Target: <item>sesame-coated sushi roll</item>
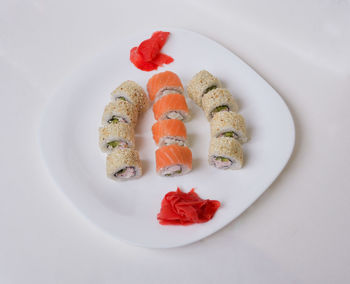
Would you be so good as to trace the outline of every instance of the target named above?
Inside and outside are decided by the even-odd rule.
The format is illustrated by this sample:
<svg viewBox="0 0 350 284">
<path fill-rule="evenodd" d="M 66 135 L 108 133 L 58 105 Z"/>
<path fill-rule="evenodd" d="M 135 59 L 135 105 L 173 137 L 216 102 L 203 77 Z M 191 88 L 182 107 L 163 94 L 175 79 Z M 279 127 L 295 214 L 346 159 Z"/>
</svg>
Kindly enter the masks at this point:
<svg viewBox="0 0 350 284">
<path fill-rule="evenodd" d="M 145 112 L 148 109 L 149 105 L 149 100 L 143 88 L 133 81 L 128 80 L 124 82 L 115 89 L 111 94 L 112 100 L 115 100 L 120 99 L 125 100 L 135 105 L 138 110 L 139 113 Z"/>
<path fill-rule="evenodd" d="M 165 71 L 157 74 L 150 78 L 147 84 L 147 88 L 150 100 L 154 101 L 160 98 L 164 95 L 171 93 L 176 93 L 183 94 L 183 86 L 179 77 L 173 72 L 169 71 Z"/>
<path fill-rule="evenodd" d="M 153 138 L 156 144 L 160 147 L 167 145 L 176 144 L 180 146 L 186 145 L 186 141 L 187 135 L 186 128 L 183 122 L 179 120 L 175 119 L 168 119 L 166 120 L 161 120 L 155 123 L 152 127 Z"/>
<path fill-rule="evenodd" d="M 213 118 L 210 122 L 211 136 L 214 137 L 231 137 L 238 140 L 239 142 L 244 143 L 248 141 L 246 131 L 245 122 L 244 118 L 240 114 L 230 111 L 222 111 L 214 114 Z"/>
<path fill-rule="evenodd" d="M 221 86 L 219 79 L 214 76 L 206 70 L 203 70 L 198 73 L 194 75 L 194 76 L 189 83 L 187 87 L 187 91 L 190 98 L 200 107 L 202 107 L 202 99 L 203 95 L 204 95 L 210 91 Z"/>
<path fill-rule="evenodd" d="M 142 170 L 141 163 L 138 152 L 134 149 L 128 148 L 115 148 L 111 153 L 107 155 L 106 164 L 107 176 L 114 180 L 123 180 L 127 179 L 140 177 L 142 174 Z"/>
<path fill-rule="evenodd" d="M 202 102 L 202 106 L 208 120 L 210 121 L 215 113 L 222 111 L 234 111 L 234 112 L 238 111 L 238 106 L 234 99 L 230 93 L 227 89 L 220 88 L 216 88 L 216 89 L 210 91 L 203 96 Z"/>
<path fill-rule="evenodd" d="M 156 170 L 159 175 L 164 176 L 178 176 L 186 174 L 191 171 L 192 167 L 192 153 L 190 149 L 185 146 L 181 146 L 173 144 L 174 145 L 164 146 L 158 149 L 155 154 L 156 156 Z"/>
<path fill-rule="evenodd" d="M 120 122 L 115 124 L 113 123 L 99 128 L 99 144 L 102 151 L 108 153 L 112 152 L 116 148 L 134 148 L 135 144 L 134 133 L 134 128 L 129 124 Z"/>
<path fill-rule="evenodd" d="M 188 121 L 190 116 L 188 107 L 184 96 L 180 94 L 167 94 L 156 101 L 153 107 L 154 117 L 156 120 L 173 119 L 178 119 L 184 121 Z"/>
<path fill-rule="evenodd" d="M 208 157 L 209 165 L 213 166 L 219 169 L 240 169 L 243 164 L 243 151 L 241 145 L 237 140 L 231 138 L 223 137 L 218 138 L 211 138 L 209 150 L 209 155 Z"/>
<path fill-rule="evenodd" d="M 133 127 L 135 127 L 137 120 L 138 116 L 138 112 L 136 106 L 135 106 L 131 103 L 127 101 L 120 100 L 116 100 L 116 101 L 111 102 L 106 106 L 104 111 L 102 120 L 102 124 L 105 125 L 113 123 L 117 123 L 122 122 L 130 124 Z"/>
</svg>

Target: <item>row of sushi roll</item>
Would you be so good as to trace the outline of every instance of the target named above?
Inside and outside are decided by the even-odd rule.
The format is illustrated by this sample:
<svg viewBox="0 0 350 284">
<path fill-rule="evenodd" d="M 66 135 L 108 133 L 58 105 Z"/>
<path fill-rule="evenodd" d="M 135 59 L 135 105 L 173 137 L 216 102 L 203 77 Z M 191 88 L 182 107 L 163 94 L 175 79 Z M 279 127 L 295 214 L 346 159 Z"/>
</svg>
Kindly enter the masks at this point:
<svg viewBox="0 0 350 284">
<path fill-rule="evenodd" d="M 119 85 L 111 94 L 111 102 L 105 107 L 102 119 L 102 127 L 99 128 L 99 144 L 102 151 L 107 153 L 106 166 L 107 176 L 114 180 L 123 180 L 140 177 L 142 174 L 142 167 L 138 151 L 135 148 L 135 128 L 139 115 L 147 110 L 149 106 L 149 100 L 143 88 L 133 81 L 128 80 Z"/>
<path fill-rule="evenodd" d="M 187 132 L 184 122 L 189 120 L 189 111 L 184 93 L 184 89 L 180 79 L 176 74 L 170 71 L 166 71 L 157 74 L 150 78 L 147 84 L 147 88 L 150 100 L 154 102 L 153 107 L 154 118 L 158 121 L 152 127 L 153 139 L 159 148 L 155 151 L 156 163 L 156 170 L 159 175 L 164 176 L 178 176 L 183 175 L 191 171 L 192 167 L 192 153 L 187 144 Z"/>
<path fill-rule="evenodd" d="M 246 130 L 244 117 L 237 113 L 238 106 L 235 100 L 229 91 L 221 86 L 220 80 L 204 69 L 203 70 L 193 76 L 188 85 L 187 90 L 189 96 L 204 112 L 210 124 L 211 137 L 208 158 L 209 165 L 213 166 L 219 169 L 240 169 L 243 165 L 243 150 L 241 144 L 248 141 Z"/>
</svg>

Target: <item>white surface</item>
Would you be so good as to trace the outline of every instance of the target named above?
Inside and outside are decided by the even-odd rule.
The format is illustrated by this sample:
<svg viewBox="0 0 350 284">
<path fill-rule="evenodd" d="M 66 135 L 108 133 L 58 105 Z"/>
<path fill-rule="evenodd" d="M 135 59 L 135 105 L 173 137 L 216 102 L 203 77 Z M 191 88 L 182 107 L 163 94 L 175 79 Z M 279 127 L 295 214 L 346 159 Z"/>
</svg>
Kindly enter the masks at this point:
<svg viewBox="0 0 350 284">
<path fill-rule="evenodd" d="M 293 120 L 287 107 L 279 95 L 259 75 L 232 53 L 215 42 L 196 33 L 179 29 L 161 28 L 172 33 L 163 51 L 175 58 L 175 62 L 154 72 L 144 72 L 137 69 L 130 63 L 128 55 L 130 49 L 152 34 L 152 30 L 138 33 L 125 39 L 119 39 L 117 43 L 75 72 L 51 99 L 43 117 L 40 132 L 40 139 L 43 155 L 51 173 L 57 183 L 83 214 L 100 227 L 119 239 L 140 246 L 155 248 L 164 248 L 180 246 L 202 239 L 223 227 L 239 215 L 261 195 L 275 179 L 285 166 L 293 150 L 295 134 Z M 143 178 L 117 183 L 106 177 L 105 156 L 98 147 L 98 130 L 105 105 L 110 102 L 110 92 L 125 80 L 134 80 L 146 89 L 147 80 L 156 73 L 169 69 L 180 75 L 185 86 L 192 76 L 204 68 L 215 74 L 234 95 L 240 106 L 240 112 L 245 118 L 251 142 L 243 145 L 245 161 L 243 168 L 238 171 L 220 171 L 208 165 L 208 152 L 210 136 L 209 124 L 203 112 L 189 99 L 188 103 L 192 119 L 186 125 L 193 157 L 193 169 L 191 173 L 180 177 L 167 178 L 161 177 L 155 171 L 155 152 L 157 148 L 152 138 L 151 128 L 155 121 L 151 107 L 139 120 L 136 129 L 137 146 L 143 165 Z M 186 192 L 195 187 L 198 194 L 203 198 L 218 200 L 223 204 L 211 222 L 188 227 L 174 226 L 160 226 L 156 218 L 162 199 L 167 192 L 175 190 L 179 186 Z M 182 49 L 184 41 L 189 48 Z"/>
<path fill-rule="evenodd" d="M 350 278 L 349 182 L 349 146 L 350 142 L 349 91 L 350 8 L 349 1 L 312 0 L 304 1 L 208 1 L 142 1 L 140 9 L 135 9 L 135 1 L 35 1 L 3 0 L 0 5 L 0 89 L 1 99 L 0 126 L 2 130 L 0 153 L 1 176 L 0 223 L 0 283 L 218 283 L 348 283 Z M 159 250 L 136 248 L 110 238 L 81 217 L 53 182 L 39 157 L 39 148 L 36 138 L 40 115 L 46 102 L 63 80 L 73 69 L 102 51 L 119 37 L 135 32 L 145 25 L 151 28 L 155 26 L 177 26 L 200 32 L 216 40 L 236 53 L 255 69 L 282 95 L 292 112 L 296 127 L 296 143 L 292 158 L 281 175 L 254 205 L 227 227 L 206 239 L 182 248 Z M 150 17 L 156 7 L 157 17 Z"/>
</svg>

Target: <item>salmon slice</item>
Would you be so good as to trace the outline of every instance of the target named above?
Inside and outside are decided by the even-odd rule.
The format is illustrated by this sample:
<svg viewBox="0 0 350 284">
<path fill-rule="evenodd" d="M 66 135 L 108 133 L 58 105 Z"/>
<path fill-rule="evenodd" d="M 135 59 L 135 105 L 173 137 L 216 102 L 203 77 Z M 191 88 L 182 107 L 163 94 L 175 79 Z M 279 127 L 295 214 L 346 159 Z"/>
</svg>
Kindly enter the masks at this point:
<svg viewBox="0 0 350 284">
<path fill-rule="evenodd" d="M 187 137 L 186 128 L 183 122 L 179 120 L 175 119 L 168 119 L 166 120 L 161 120 L 155 123 L 152 127 L 153 138 L 155 142 L 157 145 L 159 144 L 161 139 L 167 137 L 173 137 L 177 139 L 183 138 L 180 140 L 185 141 Z"/>
<path fill-rule="evenodd" d="M 164 146 L 156 150 L 155 156 L 156 156 L 156 172 L 162 175 L 167 175 L 168 169 L 175 168 L 173 169 L 178 170 L 178 166 L 180 166 L 181 171 L 175 174 L 178 175 L 182 175 L 188 173 L 192 168 L 192 152 L 188 147 L 176 145 L 170 145 L 168 146 Z"/>
<path fill-rule="evenodd" d="M 154 117 L 156 120 L 173 119 L 177 119 L 186 121 L 188 119 L 189 115 L 189 110 L 184 96 L 181 94 L 173 93 L 175 94 L 168 94 L 164 96 L 158 100 L 156 102 L 153 106 Z"/>
<path fill-rule="evenodd" d="M 150 78 L 147 84 L 147 88 L 150 99 L 153 101 L 158 97 L 161 97 L 165 90 L 166 91 L 172 91 L 178 93 L 183 93 L 183 86 L 179 77 L 174 73 L 170 71 L 166 71 L 157 74 Z"/>
</svg>

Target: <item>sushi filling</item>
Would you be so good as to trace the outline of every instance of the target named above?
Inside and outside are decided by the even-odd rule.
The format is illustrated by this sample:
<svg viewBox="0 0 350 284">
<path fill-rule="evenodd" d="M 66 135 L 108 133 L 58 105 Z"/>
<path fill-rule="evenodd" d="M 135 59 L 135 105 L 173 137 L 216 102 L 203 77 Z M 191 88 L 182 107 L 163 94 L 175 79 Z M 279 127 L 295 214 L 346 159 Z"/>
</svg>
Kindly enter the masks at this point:
<svg viewBox="0 0 350 284">
<path fill-rule="evenodd" d="M 181 93 L 182 95 L 182 90 L 179 88 L 172 88 L 168 87 L 170 88 L 165 88 L 161 91 L 159 96 L 158 98 L 160 98 L 162 96 L 169 94 L 177 93 Z"/>
<path fill-rule="evenodd" d="M 114 124 L 121 122 L 128 123 L 128 121 L 126 119 L 119 116 L 114 115 L 107 121 L 110 125 L 112 123 L 116 123 Z"/>
<path fill-rule="evenodd" d="M 162 142 L 162 144 L 167 146 L 169 145 L 176 144 L 180 146 L 184 146 L 185 144 L 184 140 L 178 139 L 174 137 L 166 137 Z"/>
<path fill-rule="evenodd" d="M 182 169 L 181 165 L 172 165 L 174 166 L 170 166 L 164 169 L 162 173 L 165 176 L 174 176 L 182 173 Z"/>
<path fill-rule="evenodd" d="M 211 117 L 212 117 L 216 114 L 215 113 L 223 111 L 227 111 L 231 110 L 228 108 L 230 107 L 226 105 L 223 105 L 219 106 L 213 109 L 211 113 Z"/>
<path fill-rule="evenodd" d="M 176 111 L 172 111 L 170 112 L 166 115 L 167 120 L 168 119 L 177 119 L 182 121 L 183 119 L 184 121 L 184 118 L 182 114 Z"/>
<path fill-rule="evenodd" d="M 229 131 L 221 133 L 218 137 L 229 137 L 237 139 L 239 138 L 239 135 L 233 131 Z"/>
<path fill-rule="evenodd" d="M 205 90 L 203 93 L 203 95 L 207 93 L 212 90 L 217 88 L 217 85 L 212 85 L 214 86 L 211 86 L 206 89 Z"/>
<path fill-rule="evenodd" d="M 227 158 L 220 156 L 214 156 L 212 161 L 213 161 L 214 166 L 219 169 L 227 169 L 231 167 L 233 163 L 229 158 Z"/>
<path fill-rule="evenodd" d="M 126 98 L 123 96 L 119 96 L 114 99 L 117 100 L 119 99 L 124 101 L 128 101 L 127 98 Z"/>
<path fill-rule="evenodd" d="M 116 172 L 114 175 L 116 178 L 130 178 L 136 176 L 136 171 L 135 167 L 129 166 L 131 167 L 126 167 Z"/>
<path fill-rule="evenodd" d="M 114 140 L 107 143 L 107 149 L 110 150 L 111 150 L 117 147 L 123 148 L 127 148 L 128 146 L 128 144 L 126 143 L 127 142 Z"/>
</svg>

